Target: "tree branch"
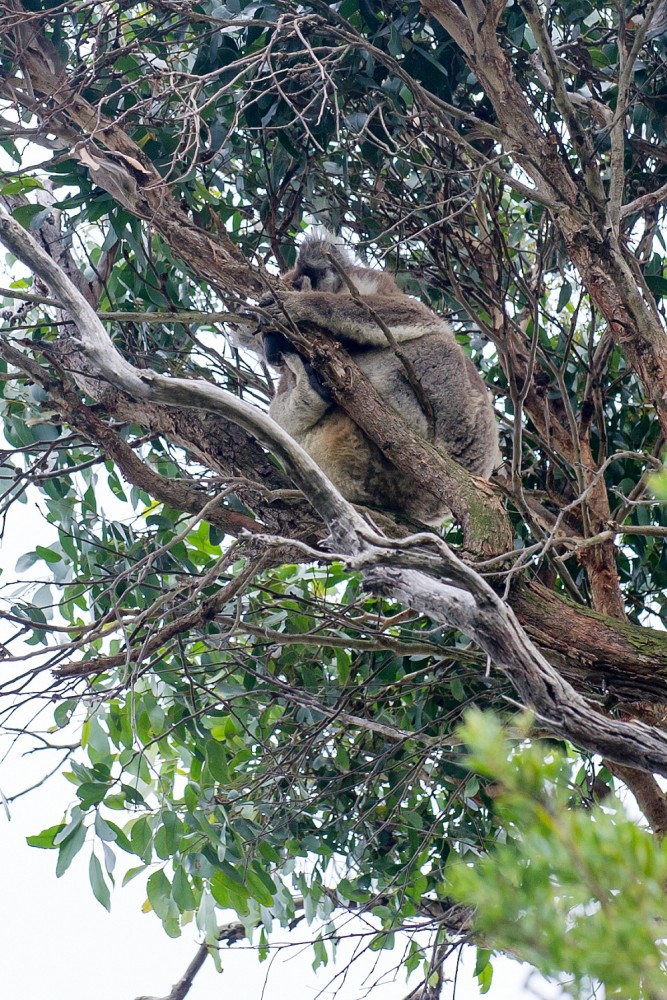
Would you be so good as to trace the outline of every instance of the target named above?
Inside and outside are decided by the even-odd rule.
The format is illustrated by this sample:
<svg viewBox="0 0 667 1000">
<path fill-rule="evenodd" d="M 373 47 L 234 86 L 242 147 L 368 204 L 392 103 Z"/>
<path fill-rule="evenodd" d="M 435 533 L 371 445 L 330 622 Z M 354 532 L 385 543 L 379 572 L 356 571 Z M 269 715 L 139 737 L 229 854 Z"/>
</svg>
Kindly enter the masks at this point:
<svg viewBox="0 0 667 1000">
<path fill-rule="evenodd" d="M 69 425 L 101 448 L 104 454 L 113 460 L 126 481 L 149 494 L 160 502 L 176 510 L 198 514 L 206 508 L 206 520 L 222 530 L 234 534 L 244 531 L 259 533 L 265 531 L 265 526 L 237 511 L 224 507 L 222 497 L 218 507 L 210 508 L 211 496 L 186 479 L 169 479 L 161 475 L 140 459 L 134 450 L 87 406 L 81 402 L 79 394 L 64 382 L 59 382 L 35 361 L 6 343 L 0 341 L 0 356 L 26 374 L 34 383 L 43 387 Z"/>
<path fill-rule="evenodd" d="M 607 321 L 612 335 L 638 373 L 647 395 L 655 405 L 663 433 L 667 433 L 667 338 L 653 298 L 641 274 L 603 216 L 599 205 L 591 205 L 580 182 L 538 121 L 513 72 L 508 55 L 500 46 L 491 22 L 485 21 L 477 26 L 469 22 L 463 54 L 472 71 L 476 74 L 493 107 L 501 129 L 511 144 L 510 153 L 541 190 L 558 203 L 558 209 L 552 211 L 554 221 L 563 237 L 572 262 L 579 271 L 593 301 Z M 424 0 L 423 6 L 449 31 L 454 23 L 461 35 L 460 10 L 438 0 Z"/>
<path fill-rule="evenodd" d="M 141 401 L 205 409 L 221 414 L 261 438 L 287 465 L 291 476 L 328 523 L 333 542 L 354 568 L 367 570 L 367 582 L 375 593 L 390 594 L 471 636 L 515 686 L 520 696 L 555 733 L 623 765 L 667 775 L 667 735 L 638 722 L 624 723 L 596 714 L 582 696 L 556 672 L 533 645 L 512 612 L 479 575 L 460 561 L 442 541 L 432 534 L 417 535 L 403 542 L 386 539 L 372 530 L 309 457 L 270 417 L 225 391 L 200 380 L 172 379 L 134 369 L 115 349 L 91 306 L 28 232 L 0 208 L 0 240 L 52 289 L 70 312 L 84 352 L 96 365 L 100 376 Z"/>
<path fill-rule="evenodd" d="M 415 546 L 421 541 L 436 543 L 444 564 L 442 572 L 446 582 L 435 582 L 430 574 L 437 570 L 421 552 L 417 559 L 403 552 L 388 564 L 387 552 L 377 554 L 377 566 L 366 571 L 365 582 L 373 592 L 396 597 L 419 608 L 437 620 L 460 629 L 472 638 L 485 650 L 494 664 L 510 679 L 524 703 L 536 713 L 538 720 L 556 734 L 623 765 L 667 776 L 667 734 L 639 722 L 627 723 L 600 714 L 560 676 L 531 643 L 512 612 L 478 574 L 464 564 L 435 536 L 413 536 L 408 543 Z M 628 741 L 630 728 L 634 734 Z"/>
<path fill-rule="evenodd" d="M 552 88 L 554 99 L 569 133 L 583 170 L 588 190 L 595 202 L 602 208 L 605 201 L 605 194 L 600 175 L 600 170 L 591 141 L 579 118 L 568 93 L 560 62 L 547 32 L 543 17 L 534 0 L 520 0 L 520 4 L 534 36 Z"/>
</svg>

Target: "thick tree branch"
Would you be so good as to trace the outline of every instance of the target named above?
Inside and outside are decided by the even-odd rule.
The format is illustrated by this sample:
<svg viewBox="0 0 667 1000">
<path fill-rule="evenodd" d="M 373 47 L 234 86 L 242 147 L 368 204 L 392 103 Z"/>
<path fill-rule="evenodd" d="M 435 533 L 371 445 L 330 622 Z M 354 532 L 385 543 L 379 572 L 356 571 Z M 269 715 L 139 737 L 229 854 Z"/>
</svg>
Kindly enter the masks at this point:
<svg viewBox="0 0 667 1000">
<path fill-rule="evenodd" d="M 554 733 L 620 764 L 667 775 L 667 734 L 638 722 L 621 722 L 595 713 L 588 702 L 544 659 L 525 633 L 510 608 L 494 592 L 478 573 L 463 564 L 440 539 L 430 533 L 412 537 L 404 542 L 388 540 L 377 534 L 336 490 L 306 453 L 266 415 L 218 388 L 198 380 L 172 379 L 135 370 L 113 347 L 93 309 L 50 258 L 4 209 L 0 209 L 0 240 L 50 287 L 70 312 L 81 341 L 81 349 L 97 364 L 100 375 L 139 400 L 212 410 L 236 422 L 265 441 L 288 466 L 296 484 L 309 492 L 309 500 L 328 522 L 333 541 L 353 568 L 365 570 L 368 586 L 376 593 L 389 594 L 472 637 L 513 684 L 522 699 Z"/>
<path fill-rule="evenodd" d="M 640 809 L 648 821 L 654 833 L 661 838 L 667 833 L 667 798 L 654 777 L 648 773 L 631 768 L 625 767 L 617 763 L 607 762 L 611 772 L 627 786 L 634 796 Z"/>
<path fill-rule="evenodd" d="M 640 701 L 664 703 L 667 697 L 667 633 L 629 623 L 581 606 L 549 590 L 537 581 L 516 583 L 509 594 L 509 603 L 526 631 L 551 661 L 569 678 L 576 682 L 577 687 L 600 700 L 608 698 L 627 706 Z"/>
<path fill-rule="evenodd" d="M 424 559 L 395 558 L 392 566 L 386 565 L 386 556 L 380 556 L 377 567 L 366 572 L 366 583 L 373 592 L 394 596 L 423 610 L 436 619 L 460 629 L 476 641 L 500 670 L 510 678 L 522 700 L 552 732 L 586 749 L 592 749 L 617 763 L 642 770 L 667 775 L 667 735 L 642 723 L 625 723 L 599 713 L 560 676 L 529 641 L 510 608 L 506 606 L 479 575 L 467 567 L 440 543 L 439 549 L 446 564 L 445 582 L 436 582 L 423 571 L 408 566 L 424 565 Z M 628 725 L 633 729 L 633 742 L 627 741 Z"/>
</svg>

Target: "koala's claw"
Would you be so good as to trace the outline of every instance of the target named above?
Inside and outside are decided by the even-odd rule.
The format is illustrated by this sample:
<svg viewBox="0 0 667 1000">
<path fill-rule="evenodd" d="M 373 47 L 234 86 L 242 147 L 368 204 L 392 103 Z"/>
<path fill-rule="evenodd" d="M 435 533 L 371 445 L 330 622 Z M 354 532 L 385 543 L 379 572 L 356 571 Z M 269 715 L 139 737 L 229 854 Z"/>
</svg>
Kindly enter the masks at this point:
<svg viewBox="0 0 667 1000">
<path fill-rule="evenodd" d="M 273 320 L 278 320 L 284 324 L 290 320 L 296 321 L 301 317 L 295 305 L 295 297 L 300 293 L 292 293 L 284 291 L 276 291 L 263 296 L 258 303 L 259 320 L 260 328 L 265 327 Z"/>
</svg>

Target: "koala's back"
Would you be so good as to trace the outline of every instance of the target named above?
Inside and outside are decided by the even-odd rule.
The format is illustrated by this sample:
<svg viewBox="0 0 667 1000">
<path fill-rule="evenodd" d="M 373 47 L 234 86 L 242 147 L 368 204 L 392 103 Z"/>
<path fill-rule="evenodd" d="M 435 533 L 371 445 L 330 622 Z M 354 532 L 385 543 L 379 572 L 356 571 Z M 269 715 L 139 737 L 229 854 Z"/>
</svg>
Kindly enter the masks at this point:
<svg viewBox="0 0 667 1000">
<path fill-rule="evenodd" d="M 444 330 L 402 343 L 400 350 L 410 363 L 425 396 L 431 403 L 435 417 L 435 445 L 444 449 L 472 474 L 488 478 L 501 461 L 496 422 L 487 389 L 473 364 L 451 334 Z M 392 351 L 362 351 L 352 355 L 379 393 L 408 423 L 421 437 L 428 438 L 428 421 L 409 382 L 403 365 Z"/>
<path fill-rule="evenodd" d="M 473 364 L 443 325 L 443 331 L 401 344 L 401 351 L 410 362 L 426 396 L 432 403 L 435 416 L 435 445 L 448 453 L 473 474 L 487 478 L 501 462 L 495 418 L 486 388 Z M 418 492 L 413 481 L 397 470 L 342 409 L 332 405 L 319 422 L 300 437 L 300 443 L 347 498 L 355 502 L 401 511 L 425 523 L 439 524 L 447 513 L 447 507 L 431 495 Z M 355 362 L 367 376 L 382 398 L 392 406 L 421 437 L 428 438 L 428 421 L 407 378 L 403 364 L 390 350 L 369 349 L 350 352 Z"/>
<path fill-rule="evenodd" d="M 413 481 L 402 474 L 388 461 L 377 446 L 371 441 L 342 409 L 333 407 L 318 423 L 298 438 L 299 442 L 346 498 L 353 502 L 402 513 L 428 524 L 439 525 L 448 511 L 433 495 L 419 493 Z"/>
</svg>

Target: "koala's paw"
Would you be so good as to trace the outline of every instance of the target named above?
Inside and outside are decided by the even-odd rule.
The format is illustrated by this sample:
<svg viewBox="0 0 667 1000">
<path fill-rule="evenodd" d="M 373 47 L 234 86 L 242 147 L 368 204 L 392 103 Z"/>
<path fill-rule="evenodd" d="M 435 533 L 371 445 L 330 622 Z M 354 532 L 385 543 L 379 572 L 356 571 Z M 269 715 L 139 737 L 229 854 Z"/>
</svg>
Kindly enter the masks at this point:
<svg viewBox="0 0 667 1000">
<path fill-rule="evenodd" d="M 239 315 L 240 322 L 229 322 L 225 324 L 225 331 L 229 342 L 234 348 L 250 350 L 255 353 L 260 353 L 262 350 L 262 343 L 259 336 L 260 328 L 256 315 L 249 312 L 246 314 L 245 312 Z"/>
<path fill-rule="evenodd" d="M 262 297 L 257 304 L 260 311 L 260 325 L 265 326 L 273 320 L 285 322 L 289 320 L 296 322 L 303 318 L 302 303 L 299 303 L 300 293 L 279 290 Z"/>
</svg>

